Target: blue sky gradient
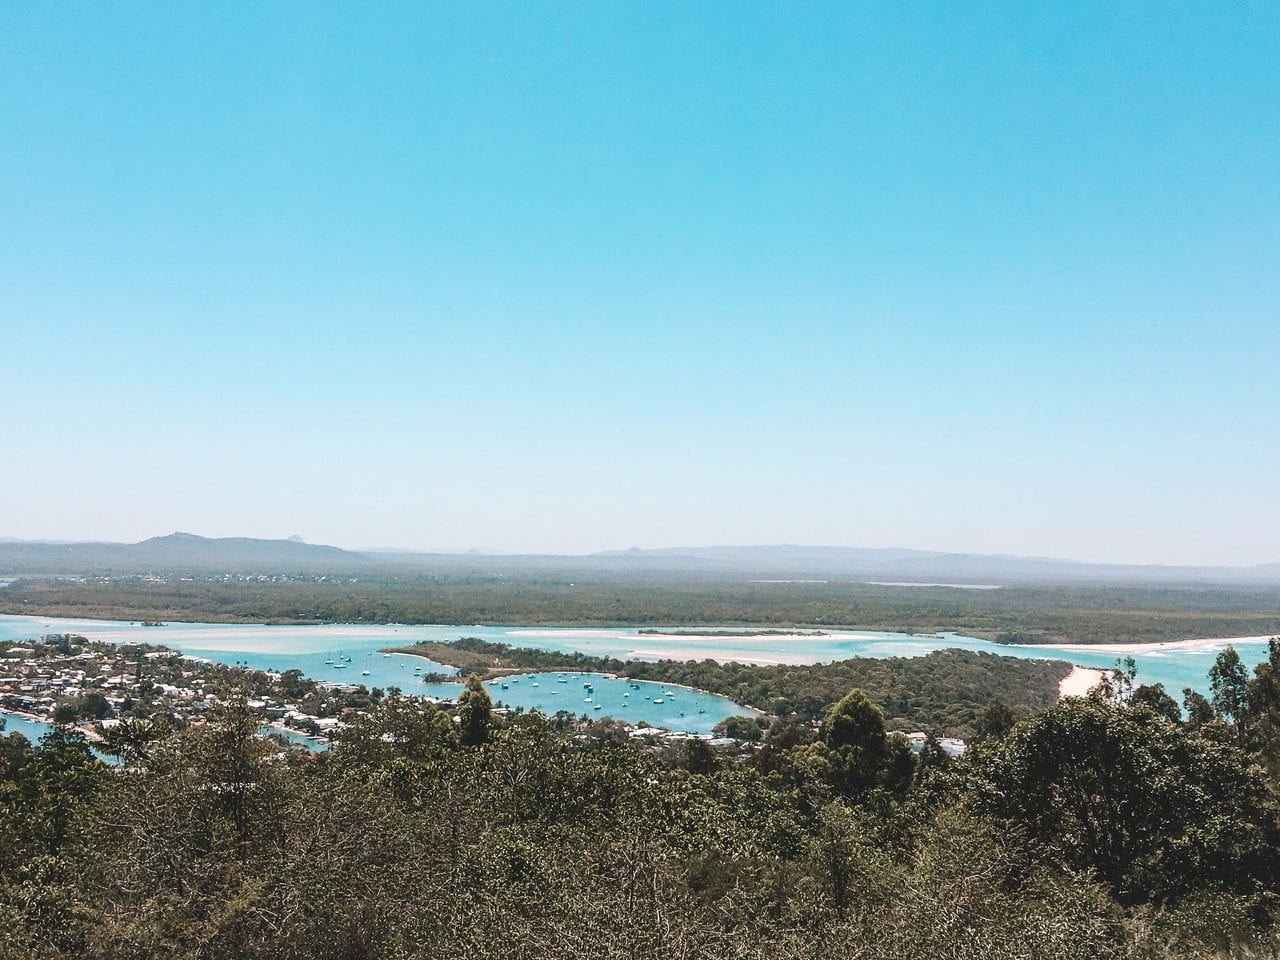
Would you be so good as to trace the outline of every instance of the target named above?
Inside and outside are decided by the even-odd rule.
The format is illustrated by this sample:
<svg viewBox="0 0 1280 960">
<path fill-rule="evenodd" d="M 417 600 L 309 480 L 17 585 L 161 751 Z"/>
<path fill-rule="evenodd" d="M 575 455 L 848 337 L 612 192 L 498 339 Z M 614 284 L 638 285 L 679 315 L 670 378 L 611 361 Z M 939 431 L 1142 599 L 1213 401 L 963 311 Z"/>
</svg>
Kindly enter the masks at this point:
<svg viewBox="0 0 1280 960">
<path fill-rule="evenodd" d="M 710 4 L 67 4 L 0 7 L 0 212 L 0 358 L 7 414 L 0 422 L 0 536 L 135 539 L 180 528 L 210 535 L 302 536 L 337 544 L 575 552 L 638 545 L 796 542 L 1048 554 L 1094 560 L 1247 563 L 1280 559 L 1280 6 L 1269 4 Z"/>
</svg>

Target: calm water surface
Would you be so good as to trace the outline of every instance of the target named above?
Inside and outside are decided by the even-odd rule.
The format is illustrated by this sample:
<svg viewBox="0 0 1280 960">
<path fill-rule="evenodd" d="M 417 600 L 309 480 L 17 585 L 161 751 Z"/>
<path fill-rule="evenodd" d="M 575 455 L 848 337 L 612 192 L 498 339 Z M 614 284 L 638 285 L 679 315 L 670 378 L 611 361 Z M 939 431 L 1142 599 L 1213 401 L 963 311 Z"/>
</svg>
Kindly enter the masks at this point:
<svg viewBox="0 0 1280 960">
<path fill-rule="evenodd" d="M 417 657 L 381 654 L 381 648 L 423 641 L 448 641 L 467 636 L 519 646 L 628 659 L 712 659 L 767 663 L 816 663 L 857 657 L 922 656 L 939 649 L 952 648 L 1030 659 L 1058 658 L 1087 667 L 1113 667 L 1117 654 L 1103 651 L 1065 651 L 1053 646 L 1015 647 L 950 633 L 929 637 L 865 631 L 830 631 L 822 636 L 680 636 L 641 633 L 639 628 L 553 628 L 420 625 L 358 625 L 280 626 L 175 623 L 156 628 L 108 621 L 0 616 L 0 640 L 33 640 L 48 632 L 69 632 L 108 642 L 150 642 L 223 663 L 277 672 L 296 668 L 312 679 L 400 689 L 406 693 L 454 697 L 461 686 L 456 683 L 423 683 L 421 673 L 455 673 L 452 669 Z M 509 706 L 598 717 L 608 715 L 684 731 L 706 733 L 727 716 L 746 712 L 726 698 L 645 682 L 636 691 L 620 680 L 554 672 L 538 675 L 526 674 L 487 685 L 495 701 Z M 1184 686 L 1207 692 L 1207 671 L 1225 641 L 1200 650 L 1163 649 L 1134 654 L 1141 682 L 1160 682 L 1179 699 Z M 1236 643 L 1243 660 L 1250 666 L 1266 658 L 1266 641 Z M 592 681 L 594 694 L 583 686 Z"/>
</svg>

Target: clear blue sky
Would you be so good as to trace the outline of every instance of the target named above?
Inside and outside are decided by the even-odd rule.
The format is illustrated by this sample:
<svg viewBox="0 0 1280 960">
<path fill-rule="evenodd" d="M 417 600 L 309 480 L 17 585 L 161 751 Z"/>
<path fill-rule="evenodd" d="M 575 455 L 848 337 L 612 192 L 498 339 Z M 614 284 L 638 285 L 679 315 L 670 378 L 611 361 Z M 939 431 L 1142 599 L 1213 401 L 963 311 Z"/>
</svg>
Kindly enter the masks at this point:
<svg viewBox="0 0 1280 960">
<path fill-rule="evenodd" d="M 558 551 L 700 543 L 817 543 L 1047 554 L 1097 560 L 1246 563 L 1280 559 L 1280 10 L 1268 4 L 674 4 L 7 4 L 0 8 L 0 383 L 0 536 L 131 539 L 182 529 L 209 535 L 289 536 L 344 545 Z"/>
</svg>

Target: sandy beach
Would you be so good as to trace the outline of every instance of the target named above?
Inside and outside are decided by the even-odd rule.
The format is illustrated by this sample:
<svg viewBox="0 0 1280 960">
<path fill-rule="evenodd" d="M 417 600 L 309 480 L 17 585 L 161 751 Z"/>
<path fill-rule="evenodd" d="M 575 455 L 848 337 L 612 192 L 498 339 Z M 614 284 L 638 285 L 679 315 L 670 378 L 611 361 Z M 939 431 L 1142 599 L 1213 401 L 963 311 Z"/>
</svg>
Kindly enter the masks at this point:
<svg viewBox="0 0 1280 960">
<path fill-rule="evenodd" d="M 762 666 L 789 665 L 801 665 L 814 663 L 812 658 L 802 654 L 793 655 L 773 653 L 762 654 L 757 652 L 733 649 L 710 652 L 703 648 L 691 647 L 675 647 L 658 650 L 634 649 L 625 655 L 624 659 L 651 661 L 667 660 L 684 661 L 709 659 L 719 663 L 737 662 L 745 665 Z"/>
<path fill-rule="evenodd" d="M 1073 666 L 1072 672 L 1065 677 L 1060 683 L 1060 698 L 1071 697 L 1085 697 L 1089 691 L 1103 679 L 1105 671 L 1096 669 Z"/>
<path fill-rule="evenodd" d="M 1229 645 L 1262 644 L 1274 638 L 1273 634 L 1249 637 L 1189 639 L 1185 640 L 1147 643 L 1058 644 L 1052 645 L 1043 645 L 1045 649 L 1073 652 L 1106 652 L 1122 654 L 1146 654 L 1164 651 L 1178 651 L 1197 652 L 1212 651 Z"/>
</svg>

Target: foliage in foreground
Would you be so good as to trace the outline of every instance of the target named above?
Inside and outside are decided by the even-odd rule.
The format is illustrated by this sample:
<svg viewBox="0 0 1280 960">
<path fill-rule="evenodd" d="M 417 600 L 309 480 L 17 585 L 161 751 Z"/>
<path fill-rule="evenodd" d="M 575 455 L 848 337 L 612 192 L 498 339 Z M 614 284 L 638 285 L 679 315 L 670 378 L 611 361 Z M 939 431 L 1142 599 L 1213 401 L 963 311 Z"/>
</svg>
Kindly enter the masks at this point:
<svg viewBox="0 0 1280 960">
<path fill-rule="evenodd" d="M 952 765 L 931 744 L 916 758 L 863 693 L 853 691 L 831 707 L 818 728 L 780 722 L 761 747 L 734 756 L 713 754 L 700 740 L 647 752 L 611 723 L 564 730 L 540 716 L 497 717 L 476 683 L 458 720 L 423 702 L 390 697 L 350 728 L 335 751 L 313 758 L 256 735 L 254 717 L 241 710 L 148 744 L 134 767 L 116 772 L 94 760 L 81 739 L 58 730 L 34 749 L 15 736 L 0 742 L 0 958 L 429 958 L 866 958 L 1066 958 L 1264 957 L 1276 955 L 1277 822 L 1273 768 L 1280 649 L 1249 679 L 1224 668 L 1208 710 L 1183 721 L 1160 715 L 1152 691 L 1123 690 L 1061 704 L 1010 727 L 992 709 L 988 737 Z"/>
</svg>

